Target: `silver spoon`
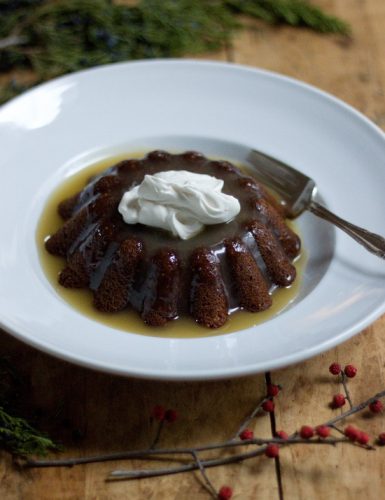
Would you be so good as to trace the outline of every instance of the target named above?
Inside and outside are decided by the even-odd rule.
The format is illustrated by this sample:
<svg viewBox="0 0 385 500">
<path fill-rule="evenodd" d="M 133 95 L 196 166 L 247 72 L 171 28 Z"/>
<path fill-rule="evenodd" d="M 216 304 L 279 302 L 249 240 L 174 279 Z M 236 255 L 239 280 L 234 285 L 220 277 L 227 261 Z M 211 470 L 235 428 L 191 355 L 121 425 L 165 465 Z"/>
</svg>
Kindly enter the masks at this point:
<svg viewBox="0 0 385 500">
<path fill-rule="evenodd" d="M 304 210 L 308 210 L 314 214 L 332 223 L 341 229 L 372 253 L 385 260 L 385 238 L 353 224 L 339 217 L 331 212 L 314 200 L 314 197 L 317 191 L 317 186 L 313 180 L 294 168 L 272 157 L 258 151 L 252 150 L 246 160 L 253 166 L 253 172 L 258 179 L 279 194 L 283 198 L 288 218 L 295 218 L 301 214 Z"/>
</svg>

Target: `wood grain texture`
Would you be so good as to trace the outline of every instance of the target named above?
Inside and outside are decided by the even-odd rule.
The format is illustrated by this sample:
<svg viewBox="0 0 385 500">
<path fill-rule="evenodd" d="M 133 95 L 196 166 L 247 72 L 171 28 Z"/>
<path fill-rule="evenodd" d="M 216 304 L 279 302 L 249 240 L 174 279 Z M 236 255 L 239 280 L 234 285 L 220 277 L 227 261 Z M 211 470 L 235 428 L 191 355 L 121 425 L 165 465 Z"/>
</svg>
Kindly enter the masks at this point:
<svg viewBox="0 0 385 500">
<path fill-rule="evenodd" d="M 153 405 L 159 404 L 176 409 L 179 415 L 177 423 L 166 425 L 159 445 L 166 447 L 175 446 L 186 446 L 224 440 L 231 437 L 245 417 L 249 414 L 264 391 L 264 376 L 259 376 L 221 382 L 193 383 L 167 383 L 120 378 L 90 371 L 50 357 L 18 342 L 5 334 L 1 335 L 2 352 L 6 353 L 25 379 L 27 387 L 23 396 L 27 399 L 25 407 L 34 410 L 39 426 L 64 443 L 66 450 L 61 456 L 81 456 L 135 449 L 142 449 L 150 445 L 157 428 L 149 419 Z M 117 468 L 141 468 L 155 466 L 154 462 L 127 461 L 88 465 L 71 468 L 31 470 L 21 473 L 12 468 L 9 458 L 3 453 L 0 471 L 0 498 L 56 500 L 63 499 L 93 499 L 148 498 L 154 499 L 209 498 L 198 473 L 182 474 L 174 477 L 158 478 L 127 482 L 106 483 L 105 478 L 110 470 Z M 227 481 L 250 494 L 250 499 L 258 491 L 276 491 L 274 464 L 262 458 L 246 464 L 208 470 L 209 476 L 218 487 Z M 268 416 L 257 419 L 256 432 L 264 436 L 270 436 L 270 426 Z M 249 475 L 255 476 L 255 480 L 249 485 Z"/>
<path fill-rule="evenodd" d="M 328 373 L 328 367 L 334 360 L 343 365 L 353 361 L 359 372 L 355 378 L 348 381 L 348 385 L 354 405 L 366 399 L 384 388 L 385 337 L 381 334 L 385 327 L 385 316 L 359 335 L 339 347 L 298 366 L 294 377 L 290 368 L 274 372 L 274 379 L 283 383 L 284 387 L 276 413 L 277 426 L 290 433 L 298 429 L 299 425 L 306 424 L 314 426 L 324 422 L 341 410 L 330 410 L 329 403 L 335 393 L 343 393 L 343 389 L 333 376 Z M 343 445 L 333 448 L 319 446 L 315 449 L 305 445 L 282 450 L 280 464 L 285 498 L 307 499 L 312 498 L 321 499 L 328 498 L 331 492 L 339 498 L 362 498 L 373 499 L 382 498 L 385 473 L 385 450 L 367 451 L 351 445 Z M 373 438 L 385 429 L 384 415 L 373 415 L 368 409 L 348 419 L 349 423 L 368 432 Z M 343 430 L 346 423 L 340 426 Z M 343 410 L 347 410 L 347 403 Z"/>
<path fill-rule="evenodd" d="M 147 447 L 154 435 L 155 427 L 148 417 L 154 404 L 160 404 L 177 409 L 179 416 L 178 421 L 166 427 L 160 444 L 164 446 L 200 444 L 229 438 L 264 393 L 264 376 L 257 376 L 227 381 L 200 383 L 164 383 L 121 378 L 90 371 L 47 356 L 0 332 L 1 354 L 10 358 L 26 381 L 20 395 L 20 406 L 38 425 L 64 444 L 66 449 L 61 456 L 81 456 Z M 317 0 L 317 4 L 350 21 L 353 29 L 352 40 L 283 27 L 269 27 L 260 22 L 249 23 L 249 28 L 238 35 L 232 48 L 219 54 L 208 54 L 209 59 L 228 60 L 269 69 L 300 79 L 324 89 L 356 107 L 380 126 L 385 127 L 385 0 Z M 273 380 L 285 388 L 278 398 L 275 417 L 278 428 L 291 432 L 303 424 L 313 425 L 330 418 L 333 412 L 327 405 L 334 394 L 342 390 L 327 372 L 330 362 L 353 363 L 360 369 L 357 377 L 349 382 L 353 399 L 356 403 L 384 388 L 385 358 L 385 316 L 359 335 L 339 347 L 306 362 L 272 373 Z M 0 498 L 6 500 L 43 500 L 198 499 L 209 498 L 198 473 L 135 481 L 105 482 L 106 474 L 114 468 L 155 467 L 159 462 L 117 462 L 87 465 L 72 468 L 17 471 L 6 452 L 0 455 Z M 368 452 L 353 446 L 327 447 L 312 447 L 304 445 L 283 449 L 279 457 L 284 499 L 322 499 L 333 497 L 341 499 L 382 499 L 385 471 L 385 450 Z M 235 499 L 278 499 L 278 485 L 274 461 L 261 457 L 246 463 L 211 469 L 207 473 L 217 488 L 226 483 L 234 487 Z M 361 416 L 352 418 L 352 422 L 374 435 L 385 430 L 384 415 L 372 416 L 364 412 Z M 271 432 L 269 417 L 256 418 L 254 430 L 257 436 L 269 436 Z"/>
</svg>

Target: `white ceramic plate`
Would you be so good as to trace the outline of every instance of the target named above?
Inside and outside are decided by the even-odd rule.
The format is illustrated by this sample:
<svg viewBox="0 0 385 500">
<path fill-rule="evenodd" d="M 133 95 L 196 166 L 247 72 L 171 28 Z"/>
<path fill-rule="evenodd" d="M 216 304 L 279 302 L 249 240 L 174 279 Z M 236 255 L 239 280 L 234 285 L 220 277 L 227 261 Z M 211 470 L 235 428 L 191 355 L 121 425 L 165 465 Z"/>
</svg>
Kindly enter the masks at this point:
<svg viewBox="0 0 385 500">
<path fill-rule="evenodd" d="M 165 339 L 122 332 L 97 323 L 73 310 L 59 298 L 41 270 L 35 240 L 36 224 L 49 194 L 68 175 L 97 160 L 131 150 L 169 147 L 175 150 L 192 149 L 243 161 L 249 148 L 254 147 L 294 165 L 317 180 L 321 195 L 332 210 L 358 224 L 384 235 L 385 139 L 383 133 L 358 112 L 329 95 L 297 81 L 268 72 L 229 64 L 178 60 L 165 60 L 111 65 L 70 75 L 42 85 L 0 108 L 0 201 L 1 231 L 0 254 L 0 318 L 2 327 L 20 339 L 56 356 L 90 367 L 119 374 L 175 380 L 206 379 L 244 375 L 276 368 L 300 361 L 332 347 L 357 333 L 385 311 L 385 262 L 367 252 L 347 236 L 309 214 L 299 219 L 305 246 L 310 256 L 300 294 L 294 306 L 264 324 L 232 334 L 194 339 Z"/>
</svg>

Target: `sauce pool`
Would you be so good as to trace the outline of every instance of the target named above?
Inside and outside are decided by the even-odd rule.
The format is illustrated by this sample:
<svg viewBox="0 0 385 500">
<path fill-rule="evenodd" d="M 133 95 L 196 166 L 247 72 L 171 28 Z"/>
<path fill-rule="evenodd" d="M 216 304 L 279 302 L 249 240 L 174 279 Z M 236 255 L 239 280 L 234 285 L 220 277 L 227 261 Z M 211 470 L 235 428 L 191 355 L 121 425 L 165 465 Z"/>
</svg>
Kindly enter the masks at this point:
<svg viewBox="0 0 385 500">
<path fill-rule="evenodd" d="M 87 289 L 71 289 L 62 287 L 58 282 L 58 275 L 65 266 L 65 259 L 50 254 L 45 250 L 44 241 L 64 223 L 57 211 L 57 207 L 60 202 L 78 192 L 85 186 L 91 177 L 129 156 L 126 155 L 108 159 L 89 166 L 65 180 L 50 196 L 45 206 L 37 227 L 36 237 L 40 260 L 44 273 L 59 297 L 69 304 L 77 311 L 93 320 L 119 330 L 150 336 L 170 338 L 193 338 L 226 334 L 251 327 L 265 322 L 282 312 L 294 301 L 300 289 L 301 279 L 306 261 L 303 250 L 294 263 L 297 273 L 297 278 L 290 287 L 276 289 L 273 293 L 273 305 L 266 311 L 255 313 L 244 311 L 237 311 L 229 315 L 228 320 L 224 326 L 216 329 L 209 329 L 196 324 L 191 317 L 181 317 L 162 327 L 151 327 L 144 324 L 137 312 L 129 309 L 116 313 L 103 313 L 94 308 L 92 302 L 92 292 Z M 291 222 L 289 224 L 298 233 L 297 228 Z M 131 158 L 142 156 L 129 154 Z"/>
</svg>

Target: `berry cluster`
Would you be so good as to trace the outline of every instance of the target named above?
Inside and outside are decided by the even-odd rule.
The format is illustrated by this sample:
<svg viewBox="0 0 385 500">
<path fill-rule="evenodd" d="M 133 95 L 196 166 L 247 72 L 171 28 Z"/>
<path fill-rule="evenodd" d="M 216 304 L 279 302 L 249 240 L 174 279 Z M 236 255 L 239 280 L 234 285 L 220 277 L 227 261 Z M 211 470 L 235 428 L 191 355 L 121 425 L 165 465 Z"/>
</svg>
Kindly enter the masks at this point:
<svg viewBox="0 0 385 500">
<path fill-rule="evenodd" d="M 303 425 L 298 431 L 291 435 L 283 430 L 276 431 L 274 437 L 269 439 L 260 439 L 256 438 L 252 429 L 246 427 L 247 423 L 253 419 L 261 410 L 267 414 L 273 414 L 275 410 L 275 399 L 283 388 L 273 383 L 267 384 L 266 395 L 246 422 L 240 428 L 237 433 L 239 441 L 233 439 L 225 443 L 226 447 L 234 441 L 234 446 L 239 446 L 240 442 L 245 445 L 252 446 L 261 446 L 259 454 L 264 454 L 267 458 L 278 459 L 281 446 L 301 442 L 305 440 L 316 444 L 326 440 L 333 445 L 342 440 L 330 435 L 333 429 L 345 435 L 345 440 L 370 449 L 374 448 L 369 444 L 370 436 L 365 432 L 352 425 L 348 425 L 343 429 L 339 429 L 336 425 L 336 421 L 341 421 L 350 415 L 367 408 L 373 416 L 384 411 L 384 405 L 381 400 L 385 394 L 384 390 L 360 405 L 354 406 L 346 383 L 357 375 L 357 368 L 350 363 L 343 367 L 336 361 L 329 366 L 329 372 L 339 378 L 339 382 L 342 383 L 344 393 L 335 394 L 332 399 L 331 406 L 334 410 L 342 407 L 348 402 L 351 409 L 332 419 L 324 424 L 313 427 L 309 425 Z M 178 416 L 174 409 L 167 409 L 159 404 L 152 409 L 151 418 L 159 422 L 157 437 L 154 442 L 153 447 L 157 442 L 164 422 L 172 423 L 176 421 Z M 204 472 L 205 480 L 211 493 L 219 500 L 230 500 L 233 496 L 233 490 L 229 485 L 224 485 L 217 491 Z M 377 436 L 376 445 L 385 446 L 385 431 Z M 198 463 L 200 470 L 204 467 L 204 460 Z"/>
<path fill-rule="evenodd" d="M 152 418 L 160 422 L 164 422 L 172 423 L 176 421 L 178 416 L 176 410 L 172 409 L 168 409 L 166 410 L 163 406 L 159 405 L 155 405 L 151 413 Z"/>
<path fill-rule="evenodd" d="M 347 364 L 344 368 L 338 363 L 334 362 L 329 367 L 329 372 L 333 375 L 340 376 L 345 390 L 345 394 L 339 393 L 334 395 L 332 400 L 331 407 L 335 409 L 343 407 L 348 399 L 351 404 L 351 402 L 346 383 L 347 379 L 353 379 L 357 374 L 357 368 L 351 364 Z M 332 428 L 327 425 L 321 425 L 314 427 L 307 425 L 303 425 L 300 429 L 297 434 L 301 439 L 309 440 L 315 437 L 319 440 L 324 440 L 330 437 Z M 273 413 L 275 409 L 275 403 L 273 399 L 277 396 L 282 388 L 278 385 L 272 384 L 267 385 L 267 395 L 260 407 L 267 413 Z M 349 424 L 343 432 L 348 439 L 361 445 L 368 445 L 370 438 L 367 433 Z M 269 458 L 277 458 L 279 455 L 279 445 L 275 442 L 269 442 L 265 448 L 265 456 Z M 384 409 L 384 404 L 378 399 L 374 399 L 368 406 L 369 410 L 373 413 L 381 413 Z M 223 486 L 218 495 L 218 500 L 226 500 L 232 497 L 232 492 L 231 488 L 227 486 Z M 245 441 L 249 441 L 254 439 L 254 432 L 250 429 L 246 428 L 241 431 L 239 435 L 240 440 Z M 290 441 L 290 437 L 284 430 L 280 430 L 275 433 L 275 438 L 284 441 Z M 385 446 L 385 432 L 378 435 L 377 442 L 380 445 Z"/>
<path fill-rule="evenodd" d="M 354 365 L 350 364 L 346 365 L 343 370 L 339 363 L 333 362 L 329 367 L 329 372 L 333 375 L 341 377 L 341 381 L 343 384 L 345 389 L 346 395 L 340 393 L 333 396 L 331 404 L 330 403 L 331 408 L 335 409 L 340 408 L 346 404 L 346 400 L 350 397 L 347 391 L 346 378 L 354 378 L 357 373 L 357 369 Z"/>
<path fill-rule="evenodd" d="M 346 365 L 343 371 L 341 365 L 335 362 L 329 366 L 329 370 L 331 374 L 336 375 L 338 375 L 344 373 L 345 376 L 349 378 L 353 378 L 356 376 L 357 372 L 357 368 L 354 366 L 350 364 Z"/>
<path fill-rule="evenodd" d="M 368 444 L 369 440 L 370 439 L 368 434 L 362 431 L 351 425 L 349 425 L 345 428 L 344 433 L 347 438 L 353 442 L 357 442 L 360 444 L 364 445 Z"/>
<path fill-rule="evenodd" d="M 331 428 L 326 425 L 320 425 L 314 428 L 308 425 L 303 425 L 305 426 L 302 426 L 299 432 L 299 436 L 303 439 L 310 439 L 315 436 L 317 436 L 320 438 L 325 439 L 329 437 L 330 436 Z"/>
</svg>

